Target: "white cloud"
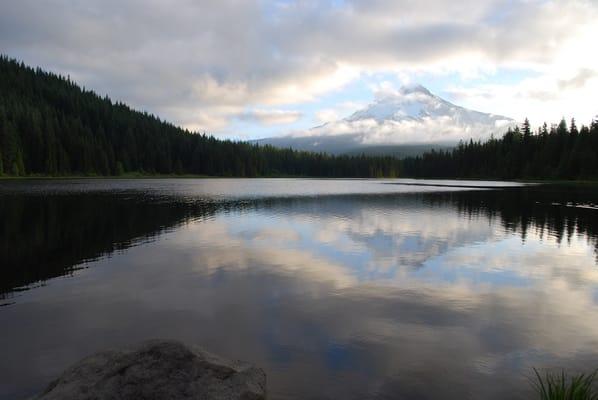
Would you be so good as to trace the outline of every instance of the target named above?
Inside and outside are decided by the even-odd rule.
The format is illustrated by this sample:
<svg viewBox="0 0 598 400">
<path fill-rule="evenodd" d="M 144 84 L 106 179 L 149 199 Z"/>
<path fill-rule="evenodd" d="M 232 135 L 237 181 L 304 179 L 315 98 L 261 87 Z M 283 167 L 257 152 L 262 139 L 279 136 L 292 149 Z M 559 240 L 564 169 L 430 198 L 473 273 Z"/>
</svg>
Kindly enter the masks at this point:
<svg viewBox="0 0 598 400">
<path fill-rule="evenodd" d="M 459 72 L 464 78 L 493 73 L 502 67 L 519 67 L 534 71 L 544 80 L 555 80 L 579 95 L 595 92 L 592 77 L 575 73 L 592 70 L 598 63 L 594 42 L 598 32 L 595 23 L 598 12 L 597 2 L 578 0 L 522 0 L 506 3 L 501 0 L 451 2 L 432 0 L 415 2 L 408 0 L 348 0 L 341 3 L 304 1 L 272 3 L 255 0 L 190 1 L 93 0 L 75 3 L 65 0 L 22 0 L 0 3 L 0 48 L 9 55 L 21 58 L 26 62 L 69 74 L 86 86 L 190 127 L 221 130 L 243 109 L 273 107 L 311 101 L 360 77 L 362 73 L 392 72 L 406 80 L 414 73 L 436 73 Z M 487 107 L 501 106 L 494 113 L 513 106 L 510 85 L 499 85 Z M 556 94 L 548 110 L 565 107 L 574 96 Z M 515 104 L 540 111 L 540 107 L 523 99 Z M 222 108 L 237 108 L 236 112 L 222 113 Z"/>
<path fill-rule="evenodd" d="M 576 117 L 580 123 L 588 124 L 598 112 L 598 107 L 592 100 L 598 92 L 598 71 L 583 68 L 577 71 L 567 74 L 560 74 L 548 73 L 537 77 L 525 79 L 520 82 L 508 85 L 486 84 L 475 87 L 454 86 L 448 90 L 454 97 L 467 106 L 475 106 L 484 111 L 492 111 L 511 116 L 519 121 L 529 117 L 531 123 L 538 126 L 544 122 L 555 123 L 562 117 L 569 118 Z"/>
<path fill-rule="evenodd" d="M 331 108 L 325 108 L 315 112 L 314 119 L 314 124 L 319 125 L 331 122 L 338 120 L 347 115 L 353 114 L 354 112 L 367 106 L 366 102 L 348 101 L 344 101 Z M 300 131 L 295 133 L 301 135 L 302 135 L 306 132 Z"/>
<path fill-rule="evenodd" d="M 487 124 L 473 124 L 466 126 L 457 125 L 450 117 L 427 117 L 420 120 L 407 120 L 395 121 L 391 120 L 379 121 L 372 119 L 359 120 L 353 121 L 341 120 L 297 134 L 303 136 L 356 135 L 356 141 L 361 144 L 373 145 L 378 144 L 401 144 L 456 143 L 460 140 L 477 139 L 488 139 L 491 133 L 498 136 L 506 130 L 507 120 L 504 125 L 497 124 L 495 131 L 489 131 Z"/>
<path fill-rule="evenodd" d="M 322 109 L 324 110 L 317 111 L 315 114 L 315 119 L 316 123 L 323 124 L 329 122 L 334 121 L 340 118 L 340 116 L 336 110 L 332 109 Z"/>
<path fill-rule="evenodd" d="M 288 124 L 295 122 L 302 117 L 302 113 L 298 111 L 288 110 L 279 110 L 257 109 L 256 109 L 239 114 L 238 118 L 245 121 L 258 121 L 265 125 Z"/>
<path fill-rule="evenodd" d="M 514 121 L 507 117 L 491 114 L 483 114 L 456 106 L 433 95 L 425 88 L 417 84 L 407 85 L 398 90 L 389 82 L 381 82 L 371 87 L 374 92 L 375 102 L 353 113 L 349 117 L 332 121 L 308 130 L 294 132 L 292 137 L 315 137 L 319 140 L 326 136 L 342 136 L 356 145 L 395 144 L 425 144 L 438 143 L 453 144 L 463 140 L 486 140 L 492 135 L 500 136 L 511 126 L 515 125 Z"/>
</svg>

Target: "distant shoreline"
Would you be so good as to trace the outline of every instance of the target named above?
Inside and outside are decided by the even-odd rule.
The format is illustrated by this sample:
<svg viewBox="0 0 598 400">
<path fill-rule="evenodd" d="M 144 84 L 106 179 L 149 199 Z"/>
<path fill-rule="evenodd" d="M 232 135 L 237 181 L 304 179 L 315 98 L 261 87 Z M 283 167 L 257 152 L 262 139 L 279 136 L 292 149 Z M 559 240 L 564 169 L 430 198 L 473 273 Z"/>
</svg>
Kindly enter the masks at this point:
<svg viewBox="0 0 598 400">
<path fill-rule="evenodd" d="M 245 179 L 249 180 L 254 179 L 306 179 L 345 180 L 377 180 L 400 179 L 411 179 L 421 181 L 431 180 L 444 181 L 451 181 L 455 180 L 464 181 L 514 182 L 519 183 L 531 183 L 547 185 L 553 185 L 598 186 L 598 181 L 584 180 L 525 179 L 516 179 L 510 180 L 506 179 L 486 178 L 481 177 L 477 178 L 462 178 L 456 177 L 452 178 L 418 177 L 381 177 L 377 178 L 357 177 L 329 177 L 286 175 L 280 175 L 249 177 L 206 175 L 184 174 L 151 174 L 131 173 L 127 174 L 114 176 L 108 175 L 67 175 L 61 176 L 39 175 L 15 176 L 0 176 L 0 181 L 39 180 L 64 180 L 79 179 L 120 180 L 133 179 L 137 180 L 160 179 Z M 444 186 L 441 184 L 436 184 L 432 186 Z M 407 186 L 411 183 L 405 183 Z M 491 186 L 493 189 L 497 186 Z M 448 186 L 456 186 L 454 185 L 445 185 Z M 418 185 L 414 183 L 410 185 Z"/>
</svg>

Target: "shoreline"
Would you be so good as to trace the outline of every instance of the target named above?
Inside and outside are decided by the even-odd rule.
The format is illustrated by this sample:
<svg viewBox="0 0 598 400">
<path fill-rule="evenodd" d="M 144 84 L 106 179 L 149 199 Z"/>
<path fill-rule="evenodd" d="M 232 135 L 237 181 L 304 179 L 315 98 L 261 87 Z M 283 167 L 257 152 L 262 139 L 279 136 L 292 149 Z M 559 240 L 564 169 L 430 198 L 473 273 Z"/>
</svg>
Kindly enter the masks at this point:
<svg viewBox="0 0 598 400">
<path fill-rule="evenodd" d="M 452 178 L 417 177 L 377 177 L 373 178 L 363 177 L 325 177 L 293 175 L 278 175 L 249 177 L 206 175 L 184 174 L 148 174 L 132 173 L 117 176 L 103 175 L 76 175 L 54 176 L 44 175 L 10 176 L 4 175 L 0 177 L 0 182 L 5 181 L 49 180 L 71 180 L 75 179 L 90 180 L 138 180 L 161 179 L 294 179 L 325 179 L 330 180 L 334 179 L 345 180 L 376 180 L 399 179 L 408 179 L 425 181 L 428 180 L 451 181 L 471 181 L 508 182 L 551 185 L 598 186 L 598 180 L 570 180 L 548 179 L 515 179 L 511 180 L 492 178 L 460 178 L 456 177 Z"/>
</svg>

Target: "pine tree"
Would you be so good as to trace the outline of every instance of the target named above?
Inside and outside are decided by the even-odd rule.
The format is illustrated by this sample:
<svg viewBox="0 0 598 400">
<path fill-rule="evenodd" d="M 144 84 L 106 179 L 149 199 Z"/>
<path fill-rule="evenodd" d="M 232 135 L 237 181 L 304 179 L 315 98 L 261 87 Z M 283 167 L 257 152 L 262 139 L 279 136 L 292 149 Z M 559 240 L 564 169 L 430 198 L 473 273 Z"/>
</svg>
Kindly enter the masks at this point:
<svg viewBox="0 0 598 400">
<path fill-rule="evenodd" d="M 569 130 L 563 118 L 557 126 L 543 125 L 535 136 L 527 119 L 522 126 L 511 129 L 501 138 L 492 138 L 486 142 L 468 141 L 451 150 L 434 151 L 402 160 L 391 157 L 339 156 L 312 153 L 217 139 L 209 135 L 190 132 L 163 121 L 150 114 L 135 111 L 123 104 L 82 89 L 69 79 L 30 68 L 5 56 L 0 57 L 0 173 L 18 175 L 37 173 L 51 175 L 86 174 L 121 174 L 125 172 L 158 173 L 189 173 L 226 176 L 256 176 L 291 175 L 333 177 L 368 177 L 406 175 L 423 177 L 516 178 L 537 178 L 598 179 L 598 121 L 593 120 L 589 127 L 578 127 L 573 119 Z"/>
<path fill-rule="evenodd" d="M 522 136 L 517 128 L 508 130 L 502 139 L 491 139 L 484 143 L 470 141 L 467 145 L 462 142 L 452 151 L 438 152 L 432 151 L 421 156 L 406 159 L 401 162 L 403 176 L 424 177 L 445 177 L 449 178 L 464 177 L 514 179 L 529 178 L 598 179 L 598 123 L 593 121 L 590 127 L 583 126 L 578 130 L 576 123 L 572 121 L 570 131 L 562 119 L 558 125 L 554 125 L 549 129 L 546 123 L 538 129 L 539 135 L 532 135 L 528 123 L 524 123 L 521 128 Z"/>
<path fill-rule="evenodd" d="M 541 135 L 546 136 L 548 135 L 548 131 L 547 124 L 548 123 L 544 122 L 541 129 Z"/>
<path fill-rule="evenodd" d="M 529 121 L 526 117 L 522 126 L 523 136 L 526 141 L 528 141 L 530 136 L 531 136 L 531 130 Z"/>
<path fill-rule="evenodd" d="M 569 130 L 571 135 L 576 136 L 580 133 L 579 132 L 576 125 L 574 117 L 573 119 L 572 117 L 571 122 L 570 128 Z"/>
</svg>

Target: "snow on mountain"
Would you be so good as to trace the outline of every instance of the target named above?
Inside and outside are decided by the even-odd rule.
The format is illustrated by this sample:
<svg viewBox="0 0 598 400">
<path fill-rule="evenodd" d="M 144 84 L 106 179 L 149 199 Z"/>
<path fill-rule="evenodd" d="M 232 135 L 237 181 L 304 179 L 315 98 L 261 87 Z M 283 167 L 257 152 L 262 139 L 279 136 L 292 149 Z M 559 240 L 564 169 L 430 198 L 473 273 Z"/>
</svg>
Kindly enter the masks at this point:
<svg viewBox="0 0 598 400">
<path fill-rule="evenodd" d="M 438 115 L 437 109 L 436 98 L 426 88 L 420 85 L 411 86 L 403 86 L 398 93 L 388 93 L 380 94 L 374 103 L 361 110 L 357 111 L 344 120 L 351 122 L 368 119 L 373 119 L 378 122 L 382 123 L 387 120 L 415 119 L 420 118 L 429 114 L 429 110 Z"/>
<path fill-rule="evenodd" d="M 267 139 L 260 141 L 278 146 L 292 147 L 305 150 L 324 151 L 336 153 L 346 151 L 341 149 L 354 149 L 371 146 L 424 145 L 453 145 L 461 140 L 478 139 L 484 140 L 492 135 L 501 136 L 509 126 L 515 126 L 515 121 L 507 117 L 470 110 L 451 103 L 433 94 L 421 85 L 402 86 L 399 90 L 385 91 L 377 94 L 374 102 L 364 108 L 341 120 L 329 122 L 311 129 L 284 137 Z"/>
<path fill-rule="evenodd" d="M 487 125 L 489 129 L 495 129 L 499 125 L 512 121 L 510 118 L 469 110 L 451 103 L 433 94 L 420 84 L 412 86 L 404 86 L 397 92 L 386 93 L 379 96 L 374 103 L 348 117 L 344 121 L 353 122 L 368 119 L 372 119 L 379 123 L 387 121 L 396 121 L 409 120 L 413 121 L 440 118 L 450 118 L 455 124 L 463 126 L 478 124 Z"/>
</svg>

